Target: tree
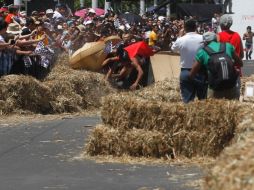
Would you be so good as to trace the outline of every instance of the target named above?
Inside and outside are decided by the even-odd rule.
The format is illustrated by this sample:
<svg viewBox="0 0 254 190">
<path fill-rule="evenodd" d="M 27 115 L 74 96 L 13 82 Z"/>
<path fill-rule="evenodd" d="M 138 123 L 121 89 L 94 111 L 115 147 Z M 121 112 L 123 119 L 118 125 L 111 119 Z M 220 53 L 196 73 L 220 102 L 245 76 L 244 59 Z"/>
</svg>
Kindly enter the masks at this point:
<svg viewBox="0 0 254 190">
<path fill-rule="evenodd" d="M 84 7 L 87 8 L 91 7 L 92 1 L 93 0 L 84 0 Z M 80 0 L 74 0 L 74 7 L 75 9 L 79 9 L 80 7 Z M 104 6 L 104 2 L 105 4 L 104 0 L 98 0 L 98 6 L 101 8 L 105 7 Z"/>
</svg>

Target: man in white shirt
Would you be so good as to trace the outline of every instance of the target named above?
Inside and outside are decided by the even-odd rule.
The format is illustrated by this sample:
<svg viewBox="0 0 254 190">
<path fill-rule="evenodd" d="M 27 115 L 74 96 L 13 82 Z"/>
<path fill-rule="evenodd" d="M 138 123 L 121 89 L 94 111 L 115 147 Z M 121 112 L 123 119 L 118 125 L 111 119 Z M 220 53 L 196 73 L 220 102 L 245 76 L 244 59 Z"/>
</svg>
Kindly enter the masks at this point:
<svg viewBox="0 0 254 190">
<path fill-rule="evenodd" d="M 67 9 L 66 5 L 62 4 L 57 4 L 52 19 L 53 17 L 54 22 L 60 22 L 65 20 L 65 14 L 67 10 Z"/>
<path fill-rule="evenodd" d="M 197 34 L 196 31 L 196 22 L 194 19 L 190 19 L 185 22 L 184 27 L 185 31 L 185 35 L 177 39 L 175 43 L 173 44 L 171 49 L 176 52 L 180 52 L 180 63 L 181 67 L 180 80 L 180 86 L 182 98 L 184 103 L 187 103 L 193 100 L 197 94 L 198 99 L 205 99 L 207 94 L 207 86 L 205 83 L 205 75 L 203 74 L 197 75 L 197 77 L 193 80 L 192 81 L 189 77 L 189 73 L 195 61 L 195 56 L 197 52 L 203 45 L 203 39 L 202 35 Z"/>
</svg>

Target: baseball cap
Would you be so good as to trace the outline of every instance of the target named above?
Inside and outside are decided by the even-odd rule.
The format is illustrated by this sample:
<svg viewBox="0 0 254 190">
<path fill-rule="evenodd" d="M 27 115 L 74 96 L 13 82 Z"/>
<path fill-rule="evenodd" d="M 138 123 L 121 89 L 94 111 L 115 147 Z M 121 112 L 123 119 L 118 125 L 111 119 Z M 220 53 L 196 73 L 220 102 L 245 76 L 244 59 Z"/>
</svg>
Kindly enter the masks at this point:
<svg viewBox="0 0 254 190">
<path fill-rule="evenodd" d="M 38 11 L 32 11 L 31 15 L 32 15 L 35 16 L 33 15 L 38 15 Z"/>
<path fill-rule="evenodd" d="M 63 26 L 61 25 L 57 25 L 57 29 L 59 30 L 63 30 Z"/>
<path fill-rule="evenodd" d="M 56 8 L 67 8 L 65 4 L 61 3 L 57 3 L 59 4 L 56 4 Z"/>
<path fill-rule="evenodd" d="M 158 20 L 162 21 L 165 20 L 166 17 L 162 16 L 160 16 L 159 15 Z"/>
<path fill-rule="evenodd" d="M 120 30 L 124 31 L 125 30 L 125 26 L 124 25 L 120 25 L 119 28 Z"/>
<path fill-rule="evenodd" d="M 85 22 L 84 25 L 88 25 L 94 23 L 90 20 L 89 20 Z"/>
<path fill-rule="evenodd" d="M 225 14 L 221 16 L 220 21 L 220 25 L 226 27 L 231 27 L 233 23 L 232 15 L 231 17 L 229 14 Z"/>
<path fill-rule="evenodd" d="M 96 13 L 94 9 L 89 9 L 88 13 L 89 12 L 90 13 L 94 13 L 95 14 Z"/>
<path fill-rule="evenodd" d="M 1 7 L 0 10 L 0 12 L 8 12 L 8 8 L 4 7 Z"/>
<path fill-rule="evenodd" d="M 207 32 L 203 34 L 203 38 L 204 42 L 210 42 L 216 40 L 217 38 L 216 34 L 213 32 Z"/>
<path fill-rule="evenodd" d="M 26 11 L 21 11 L 20 14 L 22 16 L 26 16 L 27 15 Z"/>
<path fill-rule="evenodd" d="M 46 14 L 53 14 L 55 12 L 51 9 L 47 9 L 46 12 Z"/>
</svg>

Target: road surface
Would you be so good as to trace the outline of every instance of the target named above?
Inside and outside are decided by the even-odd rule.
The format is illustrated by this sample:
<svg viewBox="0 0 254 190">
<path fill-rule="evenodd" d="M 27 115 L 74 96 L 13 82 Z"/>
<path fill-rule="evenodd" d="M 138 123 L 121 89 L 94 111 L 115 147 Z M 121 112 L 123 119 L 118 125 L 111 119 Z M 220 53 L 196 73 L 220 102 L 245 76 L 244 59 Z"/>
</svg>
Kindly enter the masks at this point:
<svg viewBox="0 0 254 190">
<path fill-rule="evenodd" d="M 84 146 L 84 143 L 90 129 L 97 123 L 101 122 L 98 117 L 80 117 L 68 119 L 60 119 L 52 121 L 38 122 L 24 124 L 12 125 L 0 124 L 0 189 L 5 190 L 59 190 L 121 190 L 191 190 L 194 188 L 183 185 L 188 181 L 199 179 L 202 175 L 201 169 L 196 166 L 185 167 L 177 166 L 150 166 L 134 165 L 103 163 L 105 164 L 98 164 L 90 160 L 72 160 L 72 158 L 80 154 Z"/>
</svg>

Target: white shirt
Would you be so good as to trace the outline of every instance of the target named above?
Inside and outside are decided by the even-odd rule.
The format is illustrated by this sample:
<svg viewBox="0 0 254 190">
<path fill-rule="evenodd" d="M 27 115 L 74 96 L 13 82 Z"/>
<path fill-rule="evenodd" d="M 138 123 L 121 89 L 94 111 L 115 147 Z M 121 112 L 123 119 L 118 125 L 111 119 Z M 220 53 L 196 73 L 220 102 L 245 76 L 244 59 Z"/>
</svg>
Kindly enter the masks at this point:
<svg viewBox="0 0 254 190">
<path fill-rule="evenodd" d="M 57 11 L 54 11 L 53 19 L 56 19 L 63 18 L 63 15 Z"/>
<path fill-rule="evenodd" d="M 0 37 L 0 43 L 5 43 L 5 40 L 1 34 Z"/>
<path fill-rule="evenodd" d="M 212 25 L 213 30 L 216 26 L 217 28 L 218 21 L 217 23 L 217 19 L 213 17 L 211 22 L 212 24 Z"/>
<path fill-rule="evenodd" d="M 195 61 L 195 56 L 197 52 L 203 45 L 203 39 L 202 35 L 198 34 L 194 32 L 190 32 L 177 39 L 175 43 L 174 42 L 171 48 L 174 52 L 179 52 L 180 54 L 180 60 L 181 68 L 188 68 L 188 69 L 192 68 L 193 65 Z"/>
</svg>

